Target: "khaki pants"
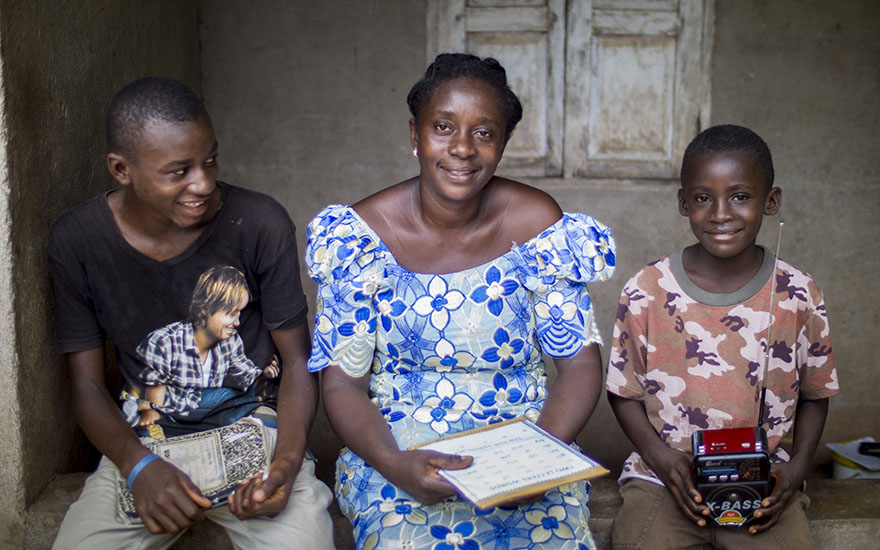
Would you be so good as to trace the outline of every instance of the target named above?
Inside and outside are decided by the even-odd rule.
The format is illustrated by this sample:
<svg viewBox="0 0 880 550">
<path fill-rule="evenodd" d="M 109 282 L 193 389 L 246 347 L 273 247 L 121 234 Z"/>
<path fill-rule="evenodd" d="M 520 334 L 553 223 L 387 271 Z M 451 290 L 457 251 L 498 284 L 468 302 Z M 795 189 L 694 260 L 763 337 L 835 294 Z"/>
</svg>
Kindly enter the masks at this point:
<svg viewBox="0 0 880 550">
<path fill-rule="evenodd" d="M 334 549 L 332 522 L 327 509 L 333 495 L 327 486 L 314 476 L 314 461 L 306 457 L 295 480 L 286 508 L 275 518 L 257 517 L 242 521 L 235 517 L 225 505 L 205 512 L 206 518 L 226 528 L 235 549 L 286 548 Z M 152 535 L 142 524 L 128 525 L 116 521 L 116 483 L 117 467 L 108 459 L 103 456 L 96 471 L 86 480 L 81 496 L 68 509 L 53 547 L 56 550 L 80 549 L 84 550 L 107 549 L 164 549 L 170 547 L 183 533 Z M 274 437 L 270 437 L 270 450 L 274 450 Z M 269 429 L 270 435 L 275 436 L 275 429 Z"/>
<path fill-rule="evenodd" d="M 757 535 L 748 535 L 748 528 L 720 527 L 716 526 L 700 527 L 686 518 L 679 508 L 673 496 L 664 486 L 638 479 L 632 479 L 619 488 L 623 504 L 612 526 L 612 545 L 615 550 L 669 550 L 678 549 L 699 550 L 722 549 L 736 550 L 745 548 L 754 549 L 785 549 L 808 550 L 815 548 L 810 533 L 805 511 L 809 504 L 809 498 L 799 491 L 794 494 L 786 505 L 776 525 Z"/>
</svg>

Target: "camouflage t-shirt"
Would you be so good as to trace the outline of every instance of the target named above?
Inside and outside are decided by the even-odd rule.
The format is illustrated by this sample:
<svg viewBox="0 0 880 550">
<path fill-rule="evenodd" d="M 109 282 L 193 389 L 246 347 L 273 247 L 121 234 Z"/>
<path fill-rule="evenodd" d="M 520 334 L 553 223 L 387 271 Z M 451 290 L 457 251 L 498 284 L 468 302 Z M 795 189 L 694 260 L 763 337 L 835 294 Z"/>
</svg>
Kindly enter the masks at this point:
<svg viewBox="0 0 880 550">
<path fill-rule="evenodd" d="M 697 287 L 685 275 L 680 251 L 647 265 L 627 282 L 620 297 L 608 366 L 606 389 L 620 397 L 642 401 L 653 428 L 670 447 L 691 453 L 691 434 L 696 430 L 747 427 L 757 425 L 763 364 L 766 344 L 773 255 L 765 249 L 763 265 L 751 282 L 732 294 L 712 294 Z M 790 457 L 778 444 L 793 426 L 797 399 L 821 399 L 839 392 L 823 296 L 820 288 L 809 275 L 781 260 L 777 267 L 766 400 L 765 425 L 774 461 L 785 461 Z M 635 477 L 661 483 L 636 451 L 632 453 L 625 462 L 619 482 Z"/>
</svg>

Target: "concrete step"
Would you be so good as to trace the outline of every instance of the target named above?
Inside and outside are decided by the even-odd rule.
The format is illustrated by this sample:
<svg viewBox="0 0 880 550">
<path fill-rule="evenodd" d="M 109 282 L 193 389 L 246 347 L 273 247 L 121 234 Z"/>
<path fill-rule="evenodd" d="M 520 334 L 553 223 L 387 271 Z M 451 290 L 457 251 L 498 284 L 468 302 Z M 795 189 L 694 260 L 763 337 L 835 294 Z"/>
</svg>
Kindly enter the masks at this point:
<svg viewBox="0 0 880 550">
<path fill-rule="evenodd" d="M 865 550 L 877 548 L 880 535 L 880 479 L 860 480 L 837 480 L 817 479 L 808 481 L 807 493 L 812 501 L 808 514 L 812 532 L 818 548 L 832 550 Z M 79 493 L 86 474 L 69 474 L 57 476 L 27 513 L 24 550 L 46 550 L 50 549 L 65 512 Z M 594 482 L 590 505 L 591 514 L 590 525 L 599 550 L 610 549 L 611 524 L 621 504 L 615 479 L 601 479 Z M 232 548 L 226 533 L 211 522 L 206 522 L 192 528 L 175 543 L 172 550 L 223 550 Z M 354 550 L 351 527 L 334 502 L 330 509 L 334 525 L 334 540 L 338 550 Z"/>
</svg>

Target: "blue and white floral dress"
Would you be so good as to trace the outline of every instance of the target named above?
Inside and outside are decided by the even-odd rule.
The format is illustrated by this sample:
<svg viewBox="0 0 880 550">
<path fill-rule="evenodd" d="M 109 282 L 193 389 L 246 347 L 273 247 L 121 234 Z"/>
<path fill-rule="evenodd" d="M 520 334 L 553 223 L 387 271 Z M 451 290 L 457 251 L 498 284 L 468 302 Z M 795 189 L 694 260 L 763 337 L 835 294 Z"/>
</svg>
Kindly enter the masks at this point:
<svg viewBox="0 0 880 550">
<path fill-rule="evenodd" d="M 567 214 L 545 231 L 497 258 L 479 266 L 443 275 L 415 273 L 402 268 L 374 231 L 349 206 L 328 206 L 311 222 L 306 260 L 310 274 L 319 284 L 315 329 L 309 370 L 316 371 L 335 364 L 353 377 L 370 373 L 370 396 L 385 418 L 400 448 L 521 415 L 536 421 L 547 394 L 542 351 L 552 357 L 572 357 L 586 345 L 599 340 L 586 283 L 608 279 L 615 263 L 614 245 L 610 230 L 584 214 Z M 594 544 L 588 528 L 588 483 L 573 483 L 548 492 L 542 501 L 523 507 L 481 510 L 456 497 L 427 507 L 393 485 L 346 447 L 337 462 L 336 493 L 342 511 L 352 522 L 358 549 L 456 550 L 541 548 L 592 549 Z"/>
</svg>

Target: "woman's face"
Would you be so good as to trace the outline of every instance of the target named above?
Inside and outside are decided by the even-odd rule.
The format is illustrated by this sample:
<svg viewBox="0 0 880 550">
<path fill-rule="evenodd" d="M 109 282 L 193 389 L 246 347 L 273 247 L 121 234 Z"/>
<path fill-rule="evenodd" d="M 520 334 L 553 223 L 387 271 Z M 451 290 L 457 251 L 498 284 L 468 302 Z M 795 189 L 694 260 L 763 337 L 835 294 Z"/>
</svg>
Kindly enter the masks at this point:
<svg viewBox="0 0 880 550">
<path fill-rule="evenodd" d="M 412 145 L 418 151 L 422 188 L 448 200 L 466 200 L 477 195 L 493 175 L 502 156 L 505 144 L 505 123 L 503 107 L 498 95 L 491 86 L 477 79 L 456 79 L 441 85 L 420 111 L 418 124 L 411 120 L 410 125 Z"/>
</svg>

